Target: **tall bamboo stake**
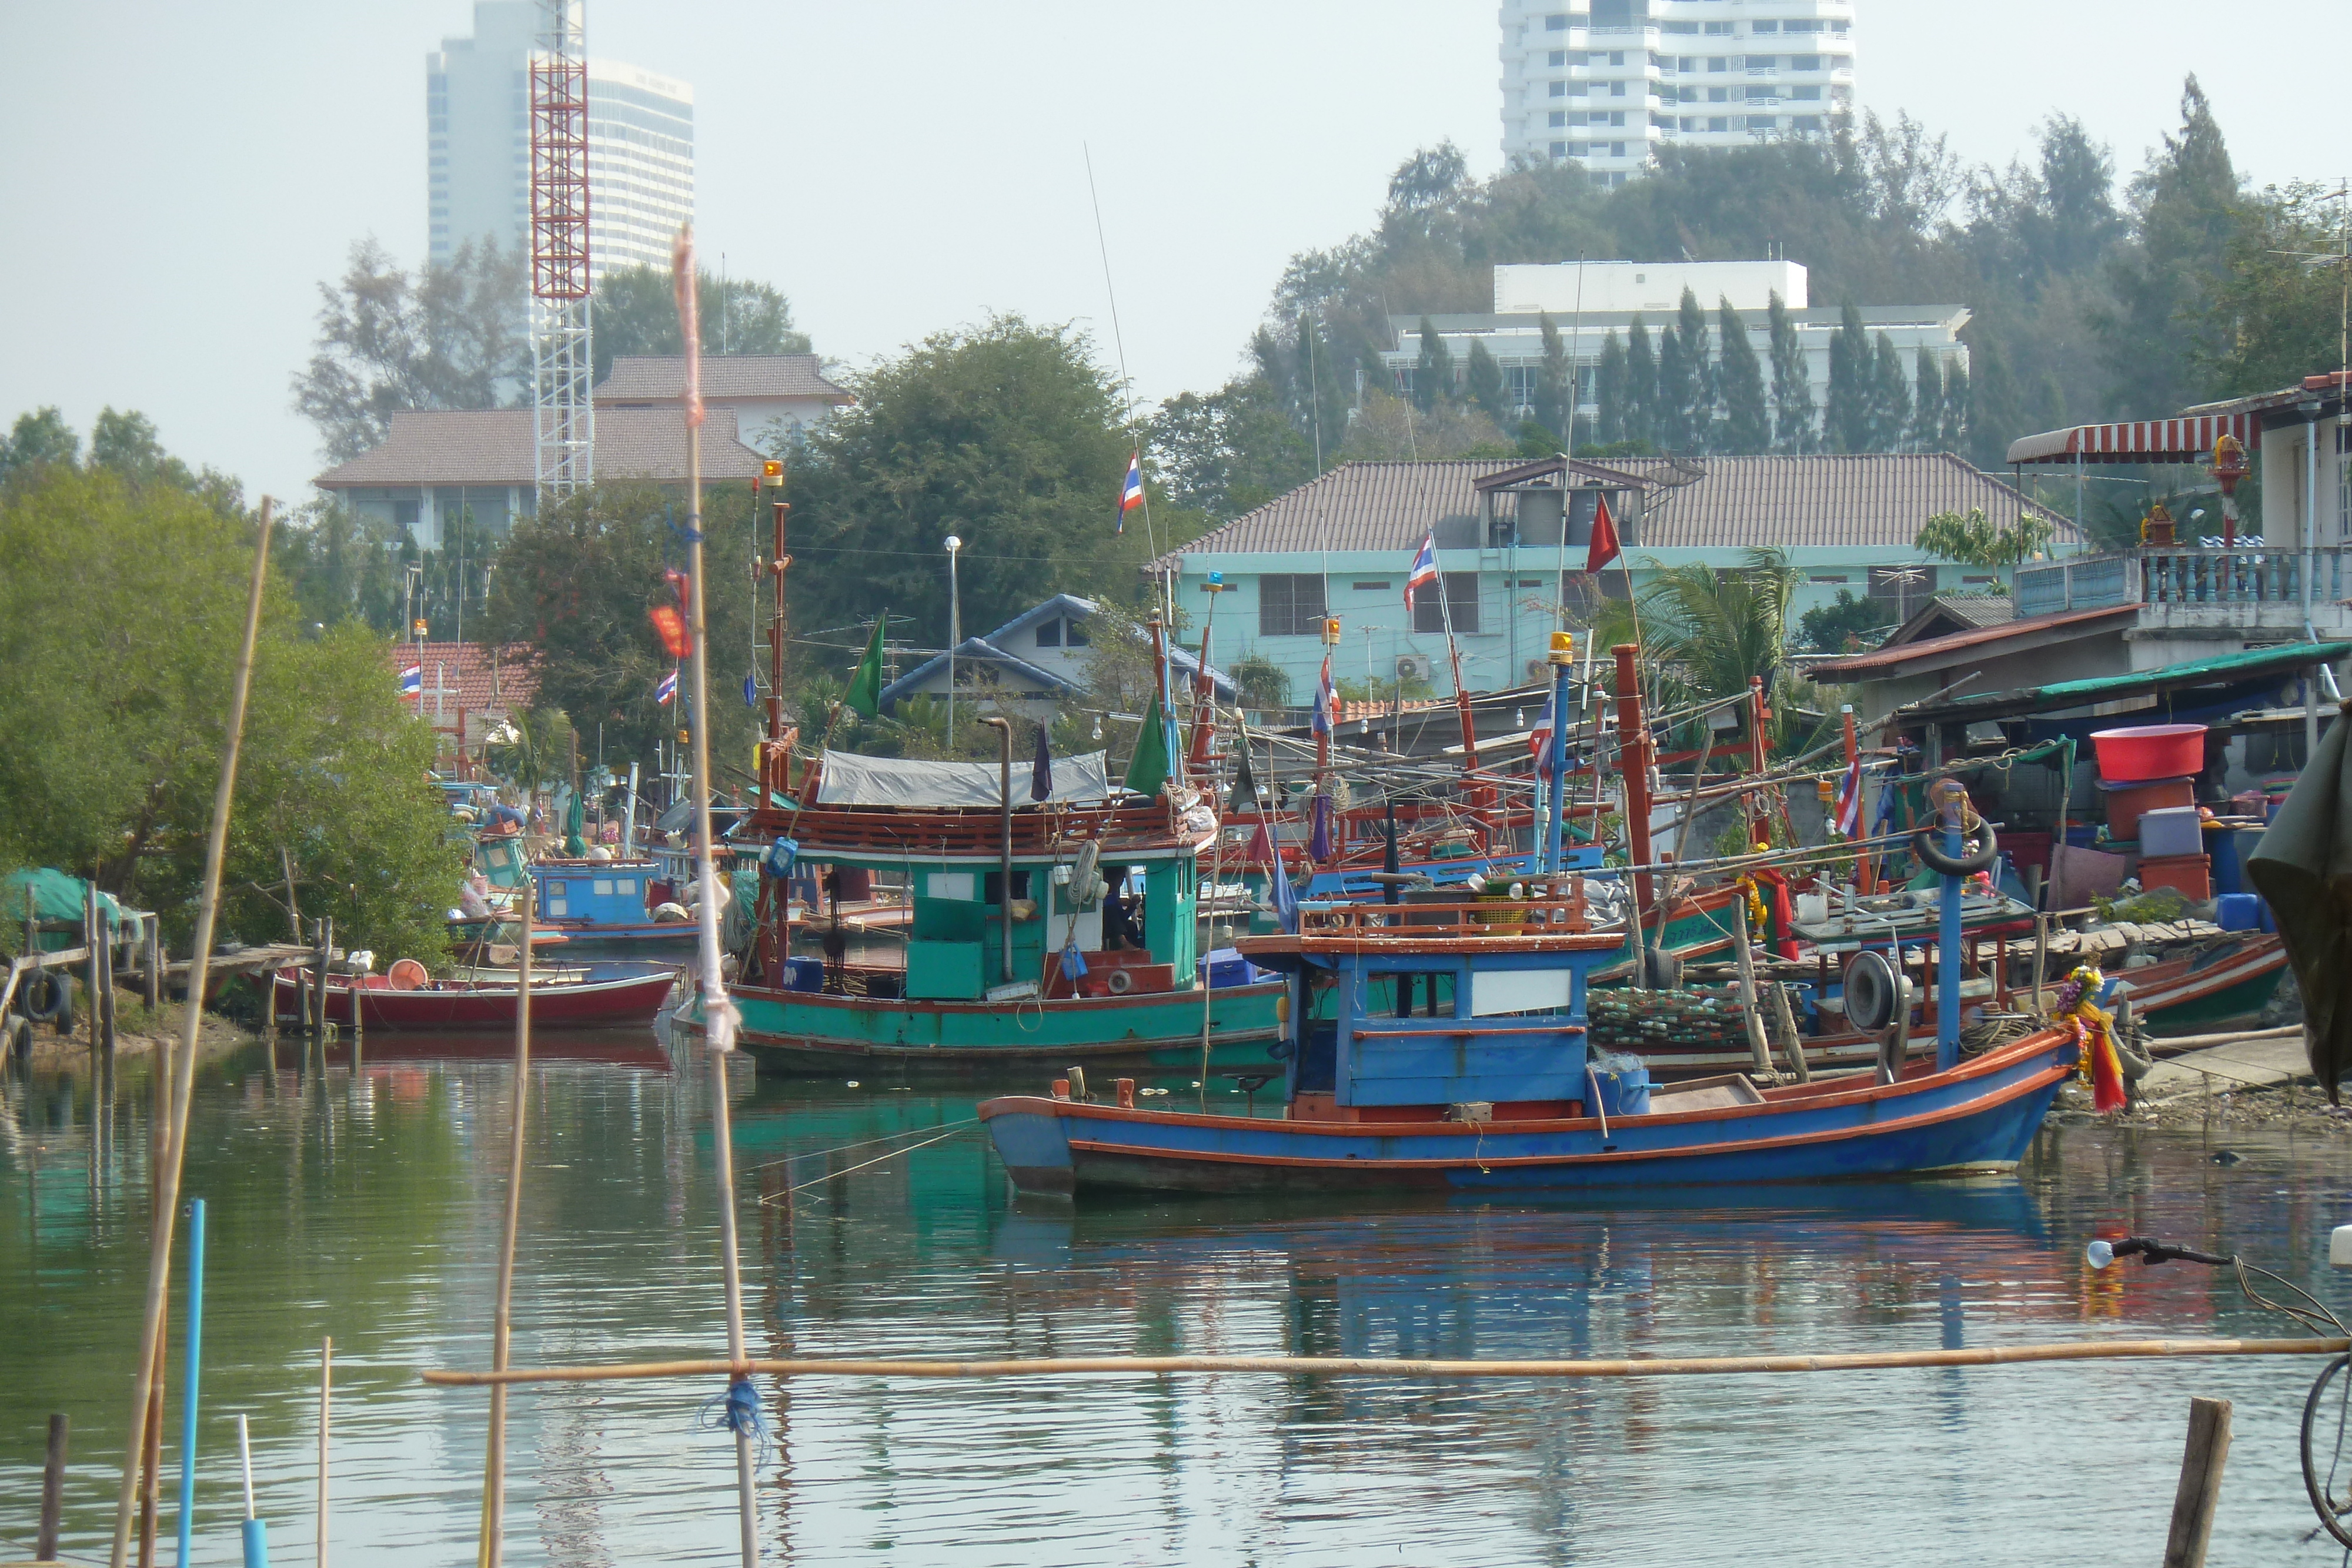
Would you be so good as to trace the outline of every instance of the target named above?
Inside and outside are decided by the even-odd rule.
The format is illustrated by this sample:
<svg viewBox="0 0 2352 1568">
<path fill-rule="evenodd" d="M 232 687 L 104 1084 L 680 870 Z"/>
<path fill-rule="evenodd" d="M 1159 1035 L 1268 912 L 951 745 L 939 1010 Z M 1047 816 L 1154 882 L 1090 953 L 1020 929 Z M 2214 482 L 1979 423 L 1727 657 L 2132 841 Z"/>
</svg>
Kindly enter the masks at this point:
<svg viewBox="0 0 2352 1568">
<path fill-rule="evenodd" d="M 509 1364 L 511 1320 L 510 1302 L 520 1219 L 520 1196 L 524 1168 L 530 1080 L 530 1015 L 534 878 L 527 873 L 519 888 L 517 904 L 521 921 L 508 1189 L 496 1291 L 492 1350 L 493 1367 L 503 1368 Z M 502 1558 L 503 1496 L 507 1403 L 502 1389 L 494 1386 L 490 1406 L 478 1563 L 484 1568 L 497 1568 Z M 321 1528 L 323 1531 L 325 1391 L 321 1385 L 322 1480 Z"/>
<path fill-rule="evenodd" d="M 673 270 L 685 361 L 683 398 L 687 451 L 688 546 L 693 707 L 690 713 L 696 862 L 701 894 L 698 906 L 704 1029 L 709 1060 L 730 1361 L 739 1366 L 747 1361 L 736 1217 L 726 1064 L 734 1046 L 737 1017 L 725 988 L 719 952 L 718 897 L 710 809 L 707 611 L 701 516 L 699 429 L 704 418 L 698 386 L 699 353 L 694 250 L 690 224 L 682 226 L 674 250 Z M 757 1563 L 753 1449 L 750 1434 L 736 1432 L 741 1562 L 748 1568 Z"/>
<path fill-rule="evenodd" d="M 141 1339 L 126 1432 L 127 1438 L 110 1557 L 111 1568 L 125 1568 L 138 1482 L 141 1437 L 149 1406 L 162 1336 L 165 1289 L 171 1263 L 203 1003 L 234 795 L 237 762 L 266 582 L 274 502 L 263 496 L 247 615 L 235 676 L 220 774 L 208 835 L 189 973 L 182 1040 L 173 1065 L 171 1124 L 166 1130 L 166 1154 L 159 1177 Z"/>
<path fill-rule="evenodd" d="M 329 1498 L 330 1494 L 329 1448 L 331 1405 L 332 1340 L 322 1337 L 320 1365 L 318 1493 L 316 1546 L 316 1568 L 328 1568 L 330 1529 Z"/>
</svg>

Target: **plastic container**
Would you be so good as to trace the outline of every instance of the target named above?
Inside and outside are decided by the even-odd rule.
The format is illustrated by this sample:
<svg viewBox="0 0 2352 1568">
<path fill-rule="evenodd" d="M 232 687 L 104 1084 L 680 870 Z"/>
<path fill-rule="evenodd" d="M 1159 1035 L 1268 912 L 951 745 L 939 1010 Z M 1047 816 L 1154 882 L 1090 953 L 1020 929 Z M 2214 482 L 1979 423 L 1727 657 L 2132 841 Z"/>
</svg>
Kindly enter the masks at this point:
<svg viewBox="0 0 2352 1568">
<path fill-rule="evenodd" d="M 1262 972 L 1232 947 L 1213 950 L 1198 961 L 1198 968 L 1204 983 L 1213 988 L 1255 984 L 1262 976 Z"/>
<path fill-rule="evenodd" d="M 2134 727 L 2092 732 L 2100 775 L 2110 783 L 2158 779 L 2202 772 L 2207 726 L 2191 724 Z"/>
<path fill-rule="evenodd" d="M 788 989 L 802 992 L 817 992 L 823 989 L 824 959 L 814 956 L 791 956 L 784 960 Z"/>
<path fill-rule="evenodd" d="M 2141 854 L 2149 857 L 2171 857 L 2205 853 L 2200 817 L 2196 808 L 2173 806 L 2144 810 L 2137 819 Z"/>
<path fill-rule="evenodd" d="M 1646 1114 L 1650 1109 L 1652 1082 L 1646 1067 L 1638 1066 L 1613 1072 L 1593 1070 L 1592 1078 L 1598 1088 L 1601 1113 L 1611 1117 Z"/>
<path fill-rule="evenodd" d="M 2226 931 L 2254 931 L 2261 927 L 2263 912 L 2261 900 L 2252 894 L 2224 894 L 2217 898 L 2216 922 Z"/>
<path fill-rule="evenodd" d="M 2140 817 L 2144 812 L 2168 808 L 2194 806 L 2193 782 L 2186 777 L 2149 782 L 2103 786 L 2108 837 L 2116 841 L 2137 840 Z"/>
<path fill-rule="evenodd" d="M 2152 892 L 2159 888 L 2169 888 L 2179 892 L 2192 903 L 2201 903 L 2212 898 L 2210 862 L 2202 852 L 2197 854 L 2170 857 L 2143 857 L 2138 862 L 2137 874 L 2144 891 Z"/>
</svg>

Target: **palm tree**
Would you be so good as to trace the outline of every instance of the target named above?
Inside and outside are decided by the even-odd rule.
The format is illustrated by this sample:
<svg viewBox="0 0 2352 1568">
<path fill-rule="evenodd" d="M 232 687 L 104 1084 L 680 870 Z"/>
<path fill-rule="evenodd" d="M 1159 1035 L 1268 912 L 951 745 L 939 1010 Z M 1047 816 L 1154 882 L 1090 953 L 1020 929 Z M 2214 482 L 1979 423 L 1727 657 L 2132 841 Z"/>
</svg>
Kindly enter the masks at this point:
<svg viewBox="0 0 2352 1568">
<path fill-rule="evenodd" d="M 539 790 L 564 779 L 568 770 L 569 721 L 562 712 L 549 708 L 508 719 L 502 727 L 487 737 L 484 758 L 494 775 L 521 791 L 526 802 Z"/>
<path fill-rule="evenodd" d="M 1631 605 L 1612 602 L 1592 632 L 1604 644 L 1638 641 L 1643 648 L 1642 663 L 1654 683 L 1652 699 L 1665 709 L 1678 709 L 1745 694 L 1752 677 L 1760 677 L 1769 696 L 1784 672 L 1790 609 L 1801 578 L 1785 553 L 1776 549 L 1750 549 L 1741 569 L 1724 571 L 1697 563 L 1660 568 L 1640 592 L 1638 623 Z"/>
</svg>

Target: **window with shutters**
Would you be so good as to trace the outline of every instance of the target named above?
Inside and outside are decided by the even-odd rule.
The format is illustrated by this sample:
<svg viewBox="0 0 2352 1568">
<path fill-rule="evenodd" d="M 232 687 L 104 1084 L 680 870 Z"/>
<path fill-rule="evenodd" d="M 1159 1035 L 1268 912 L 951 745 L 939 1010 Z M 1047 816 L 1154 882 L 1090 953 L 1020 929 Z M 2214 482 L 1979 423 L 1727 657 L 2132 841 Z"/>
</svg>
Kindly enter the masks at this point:
<svg viewBox="0 0 2352 1568">
<path fill-rule="evenodd" d="M 1266 574 L 1258 579 L 1260 630 L 1261 636 L 1318 636 L 1321 622 L 1326 613 L 1322 578 L 1314 574 Z"/>
</svg>

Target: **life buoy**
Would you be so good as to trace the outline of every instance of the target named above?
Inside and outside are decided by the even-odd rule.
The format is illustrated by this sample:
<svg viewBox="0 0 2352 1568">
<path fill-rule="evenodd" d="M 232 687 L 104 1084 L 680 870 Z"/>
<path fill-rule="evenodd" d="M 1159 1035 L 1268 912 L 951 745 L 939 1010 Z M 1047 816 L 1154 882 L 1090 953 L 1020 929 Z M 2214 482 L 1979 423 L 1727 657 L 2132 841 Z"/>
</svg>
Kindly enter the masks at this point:
<svg viewBox="0 0 2352 1568">
<path fill-rule="evenodd" d="M 1885 957 L 1873 949 L 1857 953 L 1843 977 L 1846 1019 L 1852 1027 L 1867 1034 L 1885 1030 L 1893 1019 L 1897 989 L 1897 977 Z"/>
<path fill-rule="evenodd" d="M 1990 821 L 1980 821 L 1968 831 L 1975 840 L 1977 848 L 1956 860 L 1941 849 L 1940 841 L 1945 830 L 1937 824 L 1919 829 L 1914 835 L 1914 852 L 1925 866 L 1946 876 L 1967 876 L 1989 869 L 1999 857 L 1997 836 Z"/>
<path fill-rule="evenodd" d="M 394 962 L 388 970 L 387 980 L 392 989 L 404 992 L 413 991 L 420 988 L 429 981 L 430 974 L 426 967 L 415 959 L 404 957 Z"/>
<path fill-rule="evenodd" d="M 1129 994 L 1133 988 L 1135 980 L 1131 972 L 1122 967 L 1112 967 L 1108 973 L 1104 982 L 1106 990 L 1111 995 L 1121 996 Z"/>
</svg>

